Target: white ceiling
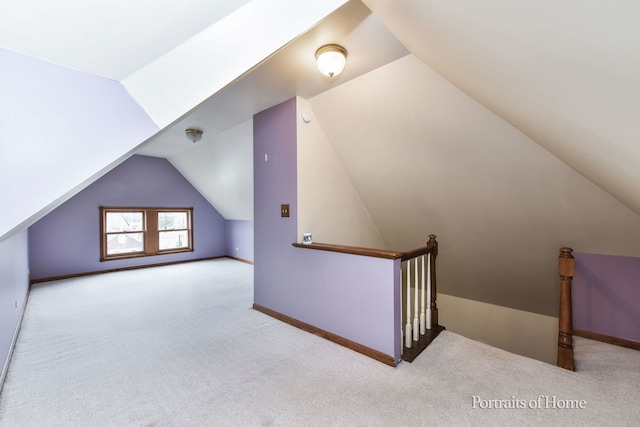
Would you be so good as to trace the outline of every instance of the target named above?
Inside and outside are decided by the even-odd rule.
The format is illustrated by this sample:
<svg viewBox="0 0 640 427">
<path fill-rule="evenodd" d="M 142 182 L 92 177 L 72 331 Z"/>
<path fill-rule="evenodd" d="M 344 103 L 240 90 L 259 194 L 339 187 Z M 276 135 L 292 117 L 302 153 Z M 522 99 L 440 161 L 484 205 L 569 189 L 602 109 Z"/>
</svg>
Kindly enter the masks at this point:
<svg viewBox="0 0 640 427">
<path fill-rule="evenodd" d="M 253 182 L 252 131 L 251 120 L 254 114 L 296 96 L 308 98 L 341 85 L 408 54 L 407 50 L 361 2 L 353 1 L 343 6 L 314 27 L 275 53 L 206 101 L 194 111 L 137 149 L 137 154 L 168 158 L 173 164 L 226 219 L 253 220 Z M 315 60 L 315 50 L 326 43 L 338 43 L 348 50 L 347 66 L 341 75 L 329 79 L 318 72 Z M 194 144 L 184 136 L 186 128 L 196 128 L 204 131 L 202 140 Z"/>
<path fill-rule="evenodd" d="M 227 0 L 223 1 L 195 0 L 166 1 L 148 0 L 97 0 L 89 1 L 67 0 L 48 1 L 36 0 L 2 0 L 0 16 L 0 46 L 37 58 L 102 77 L 120 81 L 226 16 L 250 2 L 250 0 Z"/>
<path fill-rule="evenodd" d="M 208 0 L 183 0 L 179 2 L 164 2 L 160 8 L 158 2 L 149 0 L 129 1 L 122 0 L 82 2 L 75 0 L 63 0 L 51 3 L 38 0 L 3 1 L 3 9 L 12 12 L 0 14 L 0 46 L 60 65 L 110 79 L 123 81 L 154 61 L 248 4 L 252 0 L 231 0 L 223 2 L 212 2 Z M 248 120 L 256 113 L 294 96 L 311 97 L 408 54 L 407 50 L 361 1 L 351 1 L 318 24 L 215 94 L 195 109 L 140 148 L 139 154 L 168 158 L 191 148 L 192 144 L 184 137 L 184 129 L 195 126 L 205 132 L 205 140 Z M 326 78 L 317 72 L 314 55 L 317 48 L 328 43 L 339 43 L 349 51 L 348 64 L 343 74 L 334 79 Z M 200 59 L 194 55 L 193 62 L 183 65 L 197 69 Z M 19 17 L 28 17 L 28 27 Z"/>
<path fill-rule="evenodd" d="M 207 139 L 215 139 L 215 135 L 250 119 L 256 113 L 296 96 L 310 98 L 408 54 L 407 50 L 366 6 L 358 1 L 352 1 L 342 7 L 321 22 L 225 88 L 211 97 L 194 111 L 141 147 L 138 154 L 169 158 L 192 148 L 193 144 L 185 137 L 185 128 L 198 128 L 204 132 L 202 143 L 206 143 Z M 321 46 L 329 43 L 337 43 L 345 47 L 348 52 L 347 66 L 342 74 L 332 79 L 319 74 L 315 61 L 315 51 Z"/>
<path fill-rule="evenodd" d="M 187 126 L 201 127 L 206 137 L 242 123 L 255 112 L 295 95 L 310 97 L 410 52 L 430 67 L 637 213 L 639 213 L 640 159 L 640 47 L 640 3 L 632 0 L 605 2 L 601 0 L 522 1 L 494 0 L 479 2 L 471 0 L 363 0 L 374 15 L 369 15 L 358 1 L 352 1 L 312 31 L 300 37 L 215 94 L 197 110 L 185 111 L 179 122 L 141 149 L 140 153 L 162 156 L 174 155 L 189 147 L 182 135 Z M 157 2 L 149 0 L 78 1 L 3 0 L 0 18 L 0 47 L 111 79 L 123 80 L 233 14 L 254 4 L 272 8 L 285 3 L 274 0 L 254 0 Z M 313 69 L 313 51 L 324 42 L 341 42 L 350 52 L 347 69 L 335 84 L 322 80 Z M 302 14 L 300 10 L 278 12 Z"/>
<path fill-rule="evenodd" d="M 640 215 L 640 198 L 637 191 L 640 184 L 640 26 L 640 2 L 629 0 L 604 1 L 600 0 L 525 1 L 489 0 L 479 2 L 471 0 L 396 0 L 364 0 L 367 5 L 413 54 L 459 88 L 490 109 L 631 209 Z"/>
<path fill-rule="evenodd" d="M 253 113 L 294 95 L 310 97 L 331 86 L 312 71 L 313 52 L 321 42 L 338 41 L 349 45 L 350 59 L 342 82 L 396 58 L 406 48 L 439 73 L 640 214 L 640 199 L 636 197 L 636 184 L 640 182 L 640 146 L 635 142 L 640 134 L 640 25 L 640 3 L 633 1 L 576 0 L 511 2 L 503 0 L 473 1 L 364 0 L 375 13 L 367 17 L 352 11 L 355 21 L 338 17 L 300 38 L 261 65 L 246 78 L 218 93 L 206 107 L 161 136 L 140 153 L 169 157 L 185 148 L 182 133 L 186 126 L 201 126 L 207 134 L 224 130 L 243 122 Z M 185 0 L 178 2 L 131 1 L 119 0 L 83 2 L 72 0 L 45 2 L 38 0 L 4 0 L 0 17 L 0 46 L 75 69 L 116 80 L 123 79 L 250 2 L 246 0 L 215 2 L 204 0 Z M 359 2 L 352 2 L 347 7 L 358 9 Z M 402 43 L 390 36 L 389 29 Z"/>
</svg>

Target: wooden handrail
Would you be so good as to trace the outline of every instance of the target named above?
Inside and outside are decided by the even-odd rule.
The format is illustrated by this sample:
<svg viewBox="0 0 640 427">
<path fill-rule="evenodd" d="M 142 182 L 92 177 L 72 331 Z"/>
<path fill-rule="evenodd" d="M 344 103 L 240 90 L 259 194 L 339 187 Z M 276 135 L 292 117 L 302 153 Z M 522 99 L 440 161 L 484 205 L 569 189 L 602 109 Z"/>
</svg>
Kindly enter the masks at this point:
<svg viewBox="0 0 640 427">
<path fill-rule="evenodd" d="M 300 248 L 320 250 L 372 257 L 387 259 L 400 259 L 404 261 L 429 253 L 437 252 L 437 246 L 436 235 L 431 234 L 426 246 L 407 251 L 402 251 L 378 249 L 352 246 L 323 243 L 312 243 L 308 244 L 296 243 L 291 244 L 295 247 Z"/>
<path fill-rule="evenodd" d="M 561 247 L 558 262 L 558 270 L 561 282 L 560 304 L 559 317 L 558 345 L 557 364 L 559 367 L 574 371 L 574 364 L 572 340 L 573 333 L 572 320 L 571 293 L 571 285 L 575 270 L 574 259 L 572 255 L 573 249 L 566 247 Z"/>
<path fill-rule="evenodd" d="M 378 249 L 352 246 L 321 243 L 314 242 L 309 244 L 293 243 L 292 246 L 299 248 L 311 249 L 334 252 L 365 256 L 378 258 L 393 259 L 400 257 L 403 252 L 398 251 Z"/>
<path fill-rule="evenodd" d="M 407 251 L 400 253 L 398 257 L 403 261 L 417 257 L 425 254 L 437 252 L 437 241 L 435 240 L 437 236 L 433 234 L 429 235 L 429 240 L 426 245 L 426 246 L 419 248 Z"/>
</svg>

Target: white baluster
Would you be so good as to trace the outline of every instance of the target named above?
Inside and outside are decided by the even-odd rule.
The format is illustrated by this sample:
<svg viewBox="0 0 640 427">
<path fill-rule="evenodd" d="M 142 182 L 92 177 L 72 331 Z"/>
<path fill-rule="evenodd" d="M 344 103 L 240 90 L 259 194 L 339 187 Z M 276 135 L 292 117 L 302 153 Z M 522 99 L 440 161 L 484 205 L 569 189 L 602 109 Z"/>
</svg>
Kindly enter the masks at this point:
<svg viewBox="0 0 640 427">
<path fill-rule="evenodd" d="M 399 337 L 400 341 L 399 346 L 400 344 L 401 354 L 404 345 L 403 326 L 403 305 L 402 307 L 403 300 L 402 302 L 403 274 L 402 267 L 401 265 L 400 273 L 401 277 L 400 284 L 400 304 L 401 306 L 399 312 L 399 320 L 400 332 Z"/>
<path fill-rule="evenodd" d="M 430 270 L 431 258 L 431 254 L 428 254 L 427 263 L 427 299 L 428 303 L 426 313 L 426 328 L 431 330 L 432 322 L 431 298 L 431 275 Z"/>
<path fill-rule="evenodd" d="M 410 299 L 411 295 L 410 288 L 410 261 L 407 264 L 407 286 L 406 290 L 407 296 L 407 301 L 406 305 L 407 309 L 407 322 L 405 328 L 405 348 L 411 348 L 412 344 L 411 308 Z"/>
<path fill-rule="evenodd" d="M 419 301 L 418 294 L 419 290 L 418 281 L 419 280 L 418 275 L 418 261 L 416 257 L 415 261 L 414 278 L 415 293 L 414 304 L 414 309 L 413 332 L 413 340 L 418 342 L 419 338 L 419 305 Z"/>
<path fill-rule="evenodd" d="M 421 258 L 421 269 L 422 273 L 421 278 L 421 299 L 420 322 L 420 334 L 423 335 L 426 333 L 426 324 L 425 315 L 426 317 L 425 308 L 425 295 L 426 291 L 425 286 L 425 276 L 426 272 L 425 269 L 424 254 Z"/>
</svg>

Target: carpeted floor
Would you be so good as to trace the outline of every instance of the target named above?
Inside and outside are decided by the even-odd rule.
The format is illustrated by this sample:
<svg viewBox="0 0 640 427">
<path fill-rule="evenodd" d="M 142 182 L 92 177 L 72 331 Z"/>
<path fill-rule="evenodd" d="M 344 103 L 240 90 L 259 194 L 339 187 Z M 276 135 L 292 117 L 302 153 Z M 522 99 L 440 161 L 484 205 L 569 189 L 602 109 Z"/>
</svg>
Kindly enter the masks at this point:
<svg viewBox="0 0 640 427">
<path fill-rule="evenodd" d="M 218 260 L 80 278 L 34 286 L 0 401 L 0 426 L 243 426 L 278 425 L 289 426 L 504 425 L 637 425 L 640 414 L 640 352 L 576 338 L 578 372 L 574 373 L 481 344 L 446 331 L 412 364 L 402 363 L 395 369 L 252 310 L 253 266 L 223 258 Z M 560 405 L 579 404 L 583 409 L 559 409 Z"/>
</svg>

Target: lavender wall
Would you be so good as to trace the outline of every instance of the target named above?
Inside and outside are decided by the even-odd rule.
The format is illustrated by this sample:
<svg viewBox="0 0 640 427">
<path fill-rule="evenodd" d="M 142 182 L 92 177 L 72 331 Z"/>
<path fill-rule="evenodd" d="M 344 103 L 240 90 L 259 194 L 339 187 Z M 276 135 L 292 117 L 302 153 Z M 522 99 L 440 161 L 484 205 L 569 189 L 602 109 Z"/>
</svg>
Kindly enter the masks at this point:
<svg viewBox="0 0 640 427">
<path fill-rule="evenodd" d="M 288 315 L 287 306 L 295 305 L 295 301 L 290 299 L 287 292 L 295 278 L 290 269 L 294 264 L 295 249 L 290 244 L 296 241 L 297 226 L 296 185 L 296 104 L 294 98 L 279 105 L 256 114 L 253 121 L 254 156 L 254 302 Z M 290 204 L 290 218 L 280 218 L 280 206 L 283 202 Z M 274 307 L 273 302 L 281 300 L 281 305 Z"/>
<path fill-rule="evenodd" d="M 603 255 L 579 253 L 574 252 L 575 264 L 575 275 L 572 287 L 573 327 L 577 329 L 583 329 L 607 335 L 640 342 L 640 258 L 632 257 Z"/>
<path fill-rule="evenodd" d="M 295 266 L 290 268 L 295 279 L 293 285 L 287 291 L 288 296 L 297 302 L 286 308 L 290 316 L 394 357 L 395 362 L 400 361 L 401 351 L 399 300 L 400 294 L 400 260 L 391 260 L 298 248 L 295 254 Z M 271 303 L 278 306 L 280 301 L 272 300 Z"/>
<path fill-rule="evenodd" d="M 24 229 L 46 214 L 111 165 L 116 164 L 132 150 L 160 130 L 119 82 L 63 67 L 44 61 L 0 48 L 0 151 L 3 161 L 0 173 L 0 240 L 5 234 Z"/>
<path fill-rule="evenodd" d="M 225 224 L 225 233 L 226 251 L 227 255 L 247 261 L 254 261 L 254 225 L 253 221 L 241 220 L 227 220 Z"/>
<path fill-rule="evenodd" d="M 255 231 L 254 302 L 260 305 L 379 351 L 399 360 L 399 278 L 393 275 L 400 268 L 397 261 L 295 248 L 291 245 L 297 239 L 297 203 L 296 98 L 254 115 L 254 223 Z M 280 217 L 280 205 L 284 203 L 290 203 L 290 218 Z"/>
<path fill-rule="evenodd" d="M 226 255 L 225 220 L 166 159 L 142 156 L 133 156 L 53 211 L 29 228 L 29 265 L 32 279 L 36 279 L 119 268 Z M 193 207 L 194 245 L 193 252 L 100 262 L 99 206 L 146 207 Z"/>
<path fill-rule="evenodd" d="M 16 329 L 19 316 L 27 294 L 29 281 L 28 262 L 28 243 L 27 230 L 16 234 L 0 243 L 0 367 L 3 373 L 11 343 Z"/>
</svg>

